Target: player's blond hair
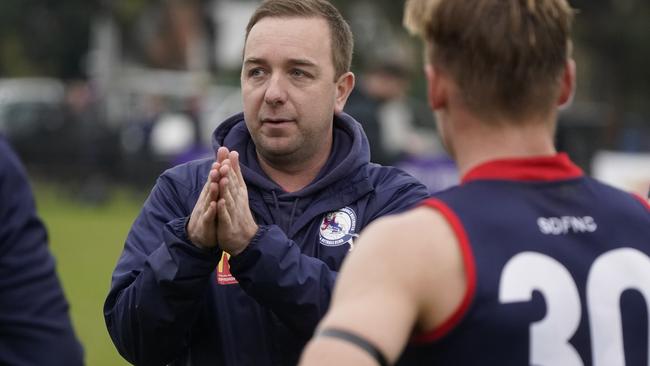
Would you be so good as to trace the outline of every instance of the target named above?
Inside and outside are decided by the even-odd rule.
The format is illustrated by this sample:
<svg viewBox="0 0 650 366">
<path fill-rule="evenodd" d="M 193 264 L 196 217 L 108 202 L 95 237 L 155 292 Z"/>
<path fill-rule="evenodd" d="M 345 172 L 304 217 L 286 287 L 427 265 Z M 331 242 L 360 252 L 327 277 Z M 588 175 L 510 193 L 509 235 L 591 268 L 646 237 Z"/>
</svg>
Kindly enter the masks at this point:
<svg viewBox="0 0 650 366">
<path fill-rule="evenodd" d="M 550 112 L 554 108 L 560 88 L 560 81 L 570 50 L 570 32 L 574 11 L 565 0 L 407 0 L 404 19 L 405 26 L 413 33 L 422 37 L 426 44 L 428 61 L 448 72 L 458 85 L 463 100 L 469 109 L 482 115 L 505 116 L 516 119 L 535 114 Z"/>
</svg>

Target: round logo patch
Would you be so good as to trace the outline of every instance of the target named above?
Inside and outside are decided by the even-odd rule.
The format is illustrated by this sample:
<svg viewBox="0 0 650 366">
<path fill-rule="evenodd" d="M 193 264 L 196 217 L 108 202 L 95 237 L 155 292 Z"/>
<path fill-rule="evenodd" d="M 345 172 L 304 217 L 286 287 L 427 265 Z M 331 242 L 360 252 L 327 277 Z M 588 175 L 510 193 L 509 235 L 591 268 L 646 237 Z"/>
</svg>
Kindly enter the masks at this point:
<svg viewBox="0 0 650 366">
<path fill-rule="evenodd" d="M 355 234 L 356 220 L 356 214 L 351 208 L 347 207 L 334 211 L 326 214 L 321 223 L 320 228 L 320 244 L 327 246 L 334 247 L 349 243 L 352 245 L 352 239 L 358 235 Z"/>
</svg>

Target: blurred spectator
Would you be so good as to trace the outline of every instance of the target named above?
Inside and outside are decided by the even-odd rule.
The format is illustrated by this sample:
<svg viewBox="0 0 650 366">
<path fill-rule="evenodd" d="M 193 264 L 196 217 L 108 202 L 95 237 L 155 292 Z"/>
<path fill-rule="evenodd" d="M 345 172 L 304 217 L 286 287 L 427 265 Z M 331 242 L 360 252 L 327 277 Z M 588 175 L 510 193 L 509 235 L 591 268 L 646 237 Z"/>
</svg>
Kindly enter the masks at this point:
<svg viewBox="0 0 650 366">
<path fill-rule="evenodd" d="M 120 141 L 123 158 L 125 176 L 129 182 L 134 183 L 140 186 L 147 185 L 164 170 L 172 166 L 195 159 L 211 156 L 213 152 L 208 147 L 203 145 L 199 129 L 198 114 L 199 100 L 195 98 L 182 98 L 160 95 L 144 95 L 141 109 L 137 111 L 129 122 L 125 123 L 120 133 Z"/>
<path fill-rule="evenodd" d="M 120 150 L 122 154 L 122 167 L 123 175 L 127 178 L 129 182 L 140 186 L 147 185 L 151 175 L 155 174 L 163 168 L 154 163 L 151 151 L 150 142 L 150 135 L 156 122 L 165 110 L 165 102 L 163 97 L 159 95 L 148 95 L 144 97 L 141 110 L 120 127 Z"/>
<path fill-rule="evenodd" d="M 68 177 L 74 177 L 80 186 L 75 188 L 75 197 L 86 203 L 97 204 L 105 202 L 109 198 L 108 191 L 107 178 L 113 175 L 117 162 L 114 133 L 102 122 L 96 96 L 90 84 L 84 80 L 74 80 L 67 83 L 66 87 L 64 111 L 67 129 L 66 133 L 62 134 L 60 143 L 68 153 L 60 159 L 59 163 L 67 165 L 66 170 Z"/>
<path fill-rule="evenodd" d="M 371 161 L 385 165 L 393 165 L 405 171 L 426 185 L 431 193 L 439 191 L 458 183 L 459 178 L 455 163 L 447 156 L 438 142 L 435 124 L 427 107 L 420 102 L 409 97 L 410 77 L 408 68 L 398 61 L 383 61 L 365 71 L 360 81 L 360 87 L 356 88 L 350 98 L 346 111 L 356 118 L 362 123 L 370 144 Z"/>
<path fill-rule="evenodd" d="M 83 351 L 74 333 L 68 312 L 68 305 L 56 273 L 54 259 L 48 250 L 46 230 L 36 214 L 32 195 L 23 169 L 16 156 L 2 137 L 0 139 L 0 365 L 25 365 L 74 366 L 83 364 Z"/>
<path fill-rule="evenodd" d="M 360 79 L 360 86 L 356 88 L 350 99 L 346 111 L 360 120 L 363 124 L 371 146 L 371 160 L 376 163 L 391 165 L 409 156 L 435 155 L 441 152 L 441 148 L 436 144 L 434 123 L 431 118 L 431 114 L 422 103 L 409 97 L 410 77 L 407 67 L 396 61 L 381 61 L 367 70 Z"/>
</svg>

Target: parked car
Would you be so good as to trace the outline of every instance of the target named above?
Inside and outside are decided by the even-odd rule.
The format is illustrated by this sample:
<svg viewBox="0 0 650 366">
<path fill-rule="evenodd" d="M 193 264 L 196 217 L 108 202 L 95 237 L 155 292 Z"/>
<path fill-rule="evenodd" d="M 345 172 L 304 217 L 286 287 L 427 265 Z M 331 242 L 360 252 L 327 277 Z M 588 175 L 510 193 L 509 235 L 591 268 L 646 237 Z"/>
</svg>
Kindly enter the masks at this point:
<svg viewBox="0 0 650 366">
<path fill-rule="evenodd" d="M 65 85 L 61 80 L 50 78 L 13 78 L 0 80 L 0 133 L 4 134 L 34 174 L 45 174 L 51 179 L 85 181 L 99 172 L 110 175 L 114 170 L 117 158 L 117 140 L 114 133 L 101 122 L 101 117 L 90 101 L 75 110 L 74 99 L 75 84 L 83 85 L 83 82 Z"/>
</svg>

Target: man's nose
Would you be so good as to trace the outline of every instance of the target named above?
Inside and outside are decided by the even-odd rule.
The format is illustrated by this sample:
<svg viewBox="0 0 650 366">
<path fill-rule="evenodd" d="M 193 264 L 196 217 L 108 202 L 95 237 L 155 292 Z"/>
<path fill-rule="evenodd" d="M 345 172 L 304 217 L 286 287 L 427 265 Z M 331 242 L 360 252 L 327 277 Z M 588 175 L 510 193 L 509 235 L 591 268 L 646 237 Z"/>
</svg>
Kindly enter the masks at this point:
<svg viewBox="0 0 650 366">
<path fill-rule="evenodd" d="M 286 102 L 287 98 L 286 80 L 283 79 L 281 75 L 275 74 L 269 79 L 265 93 L 265 103 L 271 106 L 276 106 L 284 104 Z"/>
</svg>

